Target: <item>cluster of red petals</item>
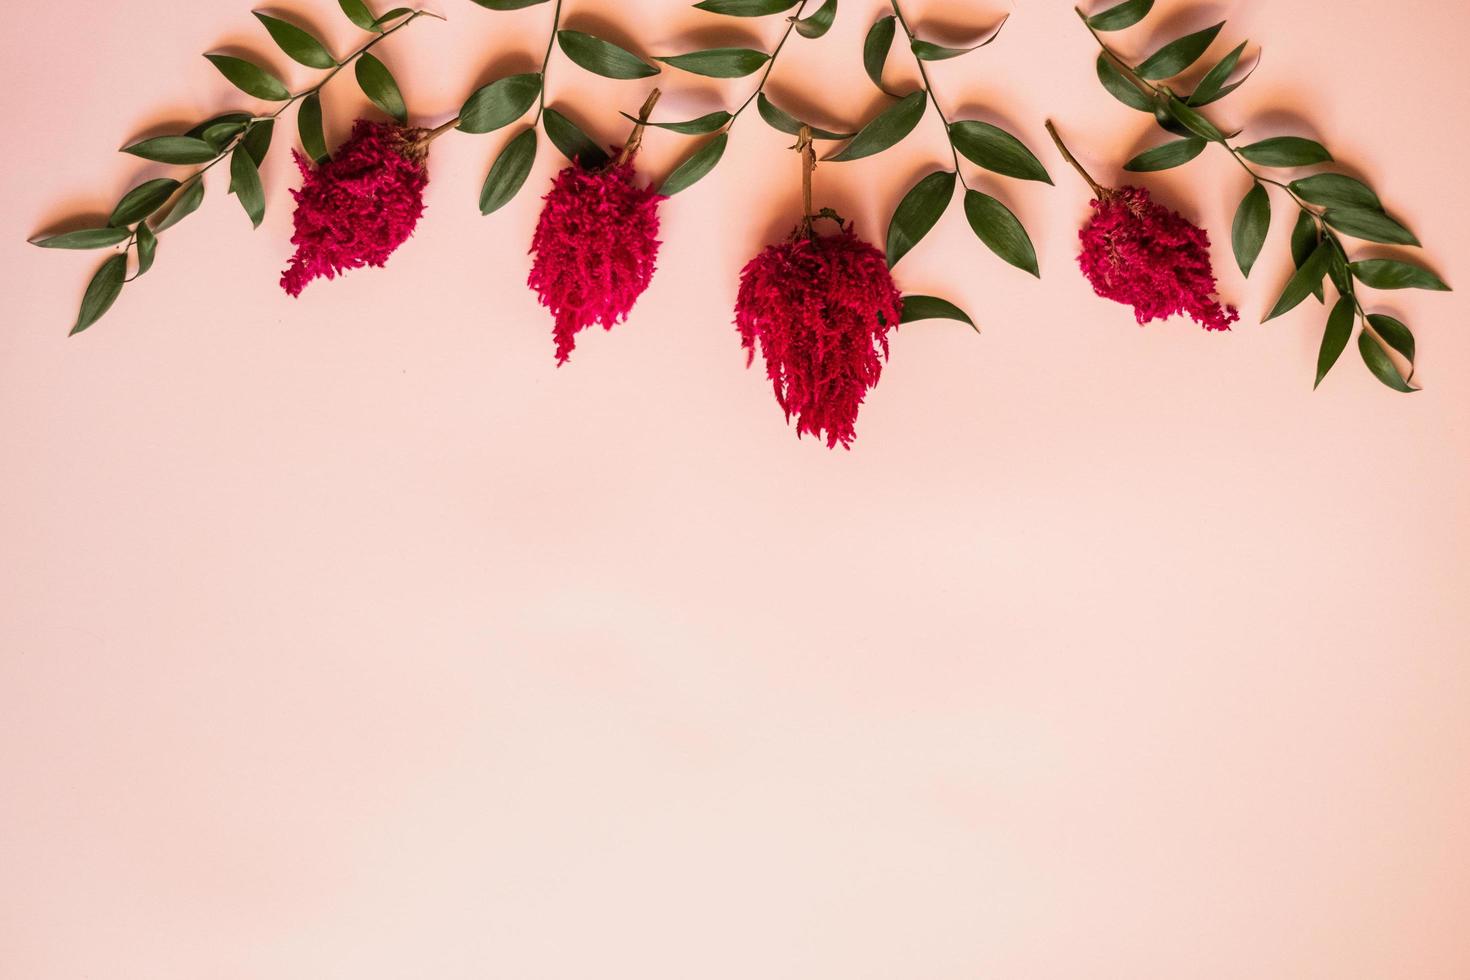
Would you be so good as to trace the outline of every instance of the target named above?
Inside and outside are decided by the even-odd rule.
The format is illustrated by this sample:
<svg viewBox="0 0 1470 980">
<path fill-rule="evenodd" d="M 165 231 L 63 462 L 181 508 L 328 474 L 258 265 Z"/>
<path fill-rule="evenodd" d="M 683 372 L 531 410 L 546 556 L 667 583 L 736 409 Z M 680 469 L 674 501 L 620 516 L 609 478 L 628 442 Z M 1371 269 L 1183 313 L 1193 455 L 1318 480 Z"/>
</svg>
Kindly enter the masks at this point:
<svg viewBox="0 0 1470 980">
<path fill-rule="evenodd" d="M 1212 270 L 1207 233 L 1177 213 L 1151 200 L 1148 190 L 1130 186 L 1108 191 L 1091 203 L 1096 213 L 1080 233 L 1082 248 L 1078 263 L 1099 296 L 1133 306 L 1138 324 L 1184 312 L 1207 330 L 1228 330 L 1239 314 L 1233 307 L 1225 307 L 1214 297 L 1216 281 Z"/>
<path fill-rule="evenodd" d="M 850 226 L 828 237 L 795 236 L 786 242 L 766 247 L 742 271 L 734 318 L 751 363 L 758 343 L 777 399 L 789 422 L 795 416 L 798 436 L 808 432 L 826 440 L 828 447 L 851 446 L 858 411 L 868 390 L 877 385 L 888 350 L 888 332 L 899 323 L 902 301 L 881 251 L 853 235 Z"/>
<path fill-rule="evenodd" d="M 293 154 L 303 176 L 302 189 L 291 191 L 297 203 L 292 241 L 297 251 L 280 279 L 284 290 L 295 297 L 316 277 L 334 278 L 341 271 L 369 265 L 380 266 L 411 235 L 423 209 L 423 192 L 428 180 L 424 149 L 417 139 L 423 131 L 358 119 L 351 134 L 330 159 L 317 168 L 298 152 Z"/>
<path fill-rule="evenodd" d="M 575 345 L 576 333 L 599 322 L 606 330 L 625 318 L 652 279 L 660 246 L 658 204 L 663 198 L 653 188 L 636 185 L 636 172 L 631 160 L 590 171 L 574 165 L 561 170 L 546 196 L 530 249 L 535 258 L 527 282 L 555 317 L 554 334 L 557 364 L 565 363 Z"/>
</svg>

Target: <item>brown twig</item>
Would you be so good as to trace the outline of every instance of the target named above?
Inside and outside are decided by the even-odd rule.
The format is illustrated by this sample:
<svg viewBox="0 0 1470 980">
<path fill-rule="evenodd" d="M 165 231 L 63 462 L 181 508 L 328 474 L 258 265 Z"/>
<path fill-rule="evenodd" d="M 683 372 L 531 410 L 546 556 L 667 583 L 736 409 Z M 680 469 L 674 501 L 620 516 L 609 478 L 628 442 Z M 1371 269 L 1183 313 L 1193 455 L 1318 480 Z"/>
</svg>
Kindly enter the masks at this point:
<svg viewBox="0 0 1470 980">
<path fill-rule="evenodd" d="M 646 125 L 661 95 L 660 89 L 654 87 L 639 111 L 638 120 L 631 132 L 613 165 L 620 166 L 632 158 L 639 150 Z"/>
<path fill-rule="evenodd" d="M 812 178 L 816 165 L 816 160 L 810 125 L 802 124 L 795 148 L 802 157 L 803 201 L 803 225 L 808 238 L 813 236 L 813 227 Z"/>
<path fill-rule="evenodd" d="M 1069 150 L 1062 140 L 1055 126 L 1051 120 L 1046 120 L 1045 126 L 1064 160 L 1076 170 L 1092 189 L 1094 193 L 1100 200 L 1110 193 L 1109 189 L 1104 187 L 1096 182 Z"/>
</svg>

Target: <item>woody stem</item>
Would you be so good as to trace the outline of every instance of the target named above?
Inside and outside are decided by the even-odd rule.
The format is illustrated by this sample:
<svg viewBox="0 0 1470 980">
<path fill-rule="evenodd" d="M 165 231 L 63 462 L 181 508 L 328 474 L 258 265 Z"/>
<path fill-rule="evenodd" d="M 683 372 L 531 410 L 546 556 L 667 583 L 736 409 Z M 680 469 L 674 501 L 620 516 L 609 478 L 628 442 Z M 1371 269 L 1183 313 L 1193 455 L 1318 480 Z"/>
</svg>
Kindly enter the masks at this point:
<svg viewBox="0 0 1470 980">
<path fill-rule="evenodd" d="M 812 235 L 813 223 L 812 178 L 816 163 L 810 125 L 803 124 L 800 130 L 796 147 L 802 158 L 803 204 L 803 222 L 808 238 Z"/>
<path fill-rule="evenodd" d="M 1107 193 L 1107 189 L 1098 184 L 1074 156 L 1063 142 L 1055 126 L 1051 120 L 1046 120 L 1045 126 L 1064 160 L 1073 167 L 1091 188 L 1096 196 L 1100 199 Z"/>
<path fill-rule="evenodd" d="M 425 134 L 422 141 L 426 144 L 431 142 L 459 124 L 460 120 L 460 116 L 456 115 L 455 117 L 439 126 L 434 128 Z"/>
<path fill-rule="evenodd" d="M 639 111 L 638 120 L 631 132 L 616 160 L 614 165 L 623 165 L 638 152 L 647 122 L 661 95 L 660 89 L 654 87 Z"/>
</svg>

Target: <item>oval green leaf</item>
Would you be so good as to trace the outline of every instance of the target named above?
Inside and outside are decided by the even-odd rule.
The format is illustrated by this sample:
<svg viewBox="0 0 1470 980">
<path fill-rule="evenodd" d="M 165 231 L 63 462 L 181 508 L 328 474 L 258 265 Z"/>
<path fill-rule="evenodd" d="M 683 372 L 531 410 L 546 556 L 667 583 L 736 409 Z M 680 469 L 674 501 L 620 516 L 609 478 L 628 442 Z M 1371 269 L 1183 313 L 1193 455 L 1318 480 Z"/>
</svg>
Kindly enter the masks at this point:
<svg viewBox="0 0 1470 980">
<path fill-rule="evenodd" d="M 1003 260 L 1039 278 L 1039 269 L 1034 248 L 1024 228 L 1014 214 L 1003 203 L 988 195 L 971 189 L 966 191 L 964 202 L 965 213 L 973 231 L 981 241 Z"/>
<path fill-rule="evenodd" d="M 254 15 L 262 24 L 276 43 L 287 56 L 298 63 L 314 69 L 327 69 L 335 66 L 337 62 L 321 41 L 309 32 L 289 22 L 255 11 Z"/>
<path fill-rule="evenodd" d="M 259 227 L 263 219 L 265 211 L 264 193 L 256 163 L 244 146 L 238 146 L 231 154 L 230 165 L 231 185 L 243 208 L 249 217 L 253 227 Z"/>
<path fill-rule="evenodd" d="M 1209 141 L 1223 142 L 1226 136 L 1211 121 L 1198 111 L 1176 98 L 1171 97 L 1163 105 L 1164 111 L 1186 129 L 1188 133 Z"/>
<path fill-rule="evenodd" d="M 1409 393 L 1419 390 L 1408 384 L 1379 341 L 1366 329 L 1358 334 L 1358 346 L 1363 360 L 1373 374 L 1385 385 L 1399 392 Z"/>
<path fill-rule="evenodd" d="M 297 113 L 298 134 L 304 153 L 315 163 L 320 164 L 328 158 L 323 127 L 322 111 L 318 95 L 314 93 L 302 101 Z"/>
<path fill-rule="evenodd" d="M 1313 252 L 1320 240 L 1317 223 L 1308 211 L 1300 210 L 1291 234 L 1290 247 L 1295 268 L 1299 270 Z M 1312 291 L 1319 303 L 1325 301 L 1325 294 L 1320 281 Z"/>
<path fill-rule="evenodd" d="M 1377 196 L 1367 185 L 1351 177 L 1334 173 L 1322 173 L 1291 181 L 1289 187 L 1297 195 L 1310 203 L 1329 208 L 1382 210 L 1381 202 Z"/>
<path fill-rule="evenodd" d="M 1120 3 L 1088 18 L 1088 24 L 1097 31 L 1105 32 L 1121 30 L 1139 23 L 1152 9 L 1154 0 L 1125 0 Z"/>
<path fill-rule="evenodd" d="M 130 225 L 150 215 L 164 204 L 180 185 L 180 181 L 170 178 L 157 178 L 145 182 L 130 190 L 121 198 L 109 217 L 108 224 L 114 226 Z"/>
<path fill-rule="evenodd" d="M 1418 239 L 1401 224 L 1380 211 L 1348 208 L 1338 209 L 1329 208 L 1323 215 L 1323 219 L 1334 229 L 1363 240 L 1387 244 L 1420 245 Z"/>
<path fill-rule="evenodd" d="M 886 92 L 882 80 L 882 74 L 896 31 L 896 23 L 893 14 L 878 19 L 870 28 L 865 37 L 863 48 L 863 60 L 865 72 L 876 87 Z"/>
<path fill-rule="evenodd" d="M 888 266 L 892 267 L 933 228 L 952 199 L 957 175 L 951 171 L 936 171 L 920 179 L 901 200 L 892 217 L 888 228 L 885 248 Z"/>
<path fill-rule="evenodd" d="M 604 77 L 622 80 L 650 77 L 659 73 L 659 69 L 651 65 L 619 46 L 590 34 L 572 30 L 560 30 L 557 34 L 558 44 L 570 60 L 587 70 Z"/>
<path fill-rule="evenodd" d="M 804 123 L 800 120 L 776 106 L 762 92 L 757 94 L 757 109 L 763 120 L 778 131 L 791 135 L 798 135 Z M 815 139 L 840 141 L 852 138 L 854 134 L 836 132 L 810 126 L 811 137 Z"/>
<path fill-rule="evenodd" d="M 156 257 L 157 237 L 145 222 L 138 225 L 136 242 L 137 252 L 137 266 L 134 278 L 145 274 L 152 266 Z"/>
<path fill-rule="evenodd" d="M 364 53 L 357 59 L 355 73 L 359 86 L 372 103 L 403 126 L 407 123 L 408 113 L 401 91 L 392 74 L 383 62 L 369 53 Z"/>
<path fill-rule="evenodd" d="M 1332 158 L 1329 152 L 1318 142 L 1300 137 L 1284 136 L 1264 140 L 1238 148 L 1238 152 L 1249 161 L 1265 166 L 1286 167 L 1301 166 L 1323 162 L 1330 162 Z"/>
<path fill-rule="evenodd" d="M 902 98 L 863 127 L 841 151 L 824 159 L 836 162 L 855 160 L 878 153 L 891 147 L 908 135 L 916 126 L 923 115 L 927 104 L 927 92 L 920 90 Z"/>
<path fill-rule="evenodd" d="M 103 248 L 121 243 L 130 237 L 130 231 L 125 226 L 81 229 L 30 241 L 30 244 L 44 248 L 76 250 Z"/>
<path fill-rule="evenodd" d="M 107 258 L 94 274 L 85 291 L 75 323 L 69 334 L 74 335 L 88 328 L 109 310 L 122 290 L 126 274 L 127 255 L 119 254 Z"/>
<path fill-rule="evenodd" d="M 769 55 L 752 49 L 727 47 L 709 49 L 664 57 L 658 57 L 654 59 L 691 73 L 707 77 L 720 78 L 733 78 L 746 76 L 760 69 L 769 59 Z"/>
<path fill-rule="evenodd" d="M 1396 318 L 1382 314 L 1367 314 L 1366 320 L 1379 334 L 1383 341 L 1406 358 L 1410 366 L 1410 378 L 1412 378 L 1415 354 L 1415 340 L 1409 328 Z"/>
<path fill-rule="evenodd" d="M 1222 29 L 1224 21 L 1212 26 L 1177 39 L 1164 45 L 1137 67 L 1136 72 L 1141 78 L 1154 81 L 1170 78 L 1184 71 L 1200 58 Z"/>
<path fill-rule="evenodd" d="M 209 54 L 205 56 L 235 87 L 256 98 L 269 101 L 284 101 L 290 98 L 290 91 L 274 74 L 246 60 L 226 55 Z"/>
<path fill-rule="evenodd" d="M 1343 296 L 1334 306 L 1330 312 L 1318 354 L 1316 376 L 1313 387 L 1315 390 L 1336 362 L 1350 339 L 1355 317 L 1355 303 L 1351 297 Z"/>
<path fill-rule="evenodd" d="M 659 189 L 659 193 L 664 196 L 671 196 L 687 188 L 709 173 L 722 157 L 728 141 L 728 132 L 722 132 L 700 147 L 672 172 Z"/>
<path fill-rule="evenodd" d="M 822 37 L 830 28 L 834 22 L 837 9 L 837 0 L 826 0 L 812 15 L 794 22 L 794 26 L 797 33 L 806 38 L 811 39 Z"/>
<path fill-rule="evenodd" d="M 1199 155 L 1207 144 L 1205 140 L 1197 138 L 1186 138 L 1161 145 L 1142 152 L 1126 163 L 1123 169 L 1132 172 L 1150 172 L 1170 169 L 1179 166 L 1192 160 Z"/>
<path fill-rule="evenodd" d="M 479 204 L 482 215 L 493 213 L 511 200 L 524 184 L 533 166 L 537 145 L 536 129 L 532 126 L 518 134 L 507 143 L 493 164 L 482 187 Z"/>
<path fill-rule="evenodd" d="M 1100 53 L 1096 62 L 1096 71 L 1098 79 L 1105 89 L 1119 101 L 1132 108 L 1142 111 L 1152 113 L 1154 109 L 1153 101 L 1150 95 L 1142 91 L 1117 68 L 1106 53 Z"/>
<path fill-rule="evenodd" d="M 478 5 L 491 10 L 500 11 L 512 11 L 546 3 L 549 0 L 472 0 Z"/>
<path fill-rule="evenodd" d="M 465 102 L 460 111 L 459 129 L 469 133 L 487 133 L 507 125 L 523 115 L 535 102 L 541 90 L 542 78 L 539 73 L 524 73 L 499 79 L 476 90 Z"/>
<path fill-rule="evenodd" d="M 1287 312 L 1298 305 L 1320 285 L 1326 273 L 1331 251 L 1330 242 L 1322 241 L 1313 250 L 1311 254 L 1288 281 L 1276 304 L 1264 319 L 1270 320 Z"/>
<path fill-rule="evenodd" d="M 1192 106 L 1202 106 L 1218 99 L 1230 75 L 1234 70 L 1248 42 L 1242 42 L 1213 66 L 1201 80 L 1186 101 Z"/>
<path fill-rule="evenodd" d="M 939 297 L 917 294 L 902 296 L 902 302 L 900 323 L 906 323 L 929 319 L 948 319 L 966 323 L 978 333 L 979 329 L 969 315 L 952 303 Z"/>
<path fill-rule="evenodd" d="M 356 26 L 367 31 L 375 31 L 375 17 L 362 0 L 338 0 L 339 6 L 348 19 Z"/>
<path fill-rule="evenodd" d="M 726 16 L 745 17 L 756 17 L 769 15 L 781 12 L 795 6 L 798 0 L 703 0 L 693 5 L 697 9 Z"/>
<path fill-rule="evenodd" d="M 1449 287 L 1436 275 L 1429 270 L 1411 263 L 1392 259 L 1371 259 L 1352 262 L 1349 266 L 1353 276 L 1369 287 L 1380 289 L 1393 289 L 1414 288 L 1439 291 L 1449 291 Z"/>
<path fill-rule="evenodd" d="M 706 135 L 720 129 L 728 123 L 732 117 L 730 113 L 723 110 L 719 110 L 687 121 L 665 122 L 645 121 L 645 125 L 685 135 Z M 620 114 L 631 122 L 638 123 L 637 117 L 622 111 Z"/>
<path fill-rule="evenodd" d="M 193 164 L 210 162 L 219 154 L 213 145 L 199 137 L 181 136 L 160 136 L 137 142 L 123 148 L 123 152 L 153 161 L 172 164 Z"/>
<path fill-rule="evenodd" d="M 198 209 L 202 202 L 205 194 L 205 189 L 202 177 L 195 177 L 189 181 L 173 206 L 165 216 L 155 224 L 154 231 L 160 233 L 183 219 Z"/>
<path fill-rule="evenodd" d="M 1008 13 L 995 28 L 987 38 L 973 45 L 965 47 L 948 47 L 913 38 L 910 43 L 911 50 L 915 57 L 924 61 L 937 61 L 950 59 L 985 47 L 997 39 L 1009 18 Z"/>
<path fill-rule="evenodd" d="M 1232 246 L 1237 263 L 1244 277 L 1248 277 L 1264 243 L 1269 228 L 1271 216 L 1269 195 L 1259 182 L 1255 182 L 1238 206 L 1232 225 Z"/>
<path fill-rule="evenodd" d="M 569 118 L 554 109 L 547 108 L 543 115 L 543 123 L 549 140 L 567 158 L 584 169 L 595 170 L 605 165 L 610 159 L 606 151 Z"/>
<path fill-rule="evenodd" d="M 1030 150 L 1018 139 L 996 126 L 975 120 L 961 120 L 949 125 L 949 138 L 957 150 L 976 165 L 1000 174 L 1020 179 L 1052 183 L 1045 168 Z"/>
</svg>

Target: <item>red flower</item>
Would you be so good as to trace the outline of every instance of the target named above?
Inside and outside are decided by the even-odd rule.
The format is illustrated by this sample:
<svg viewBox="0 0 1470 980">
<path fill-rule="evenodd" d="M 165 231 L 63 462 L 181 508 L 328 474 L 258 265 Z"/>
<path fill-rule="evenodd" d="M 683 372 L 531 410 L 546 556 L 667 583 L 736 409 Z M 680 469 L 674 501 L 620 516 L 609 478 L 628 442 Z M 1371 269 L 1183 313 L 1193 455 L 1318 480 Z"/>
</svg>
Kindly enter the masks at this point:
<svg viewBox="0 0 1470 980">
<path fill-rule="evenodd" d="M 410 236 L 423 210 L 422 194 L 428 180 L 426 166 L 427 144 L 423 137 L 427 131 L 358 119 L 348 140 L 341 145 L 331 159 L 315 168 L 298 152 L 292 152 L 303 177 L 302 189 L 291 191 L 297 202 L 292 241 L 298 249 L 281 278 L 282 288 L 295 297 L 314 277 L 334 278 L 339 272 L 368 265 L 381 267 L 396 248 Z"/>
<path fill-rule="evenodd" d="M 554 335 L 558 365 L 565 362 L 575 345 L 576 333 L 599 322 L 606 330 L 625 318 L 652 279 L 660 246 L 658 204 L 663 198 L 650 187 L 637 187 L 631 154 L 627 160 L 593 172 L 574 165 L 561 170 L 546 196 L 530 250 L 535 257 L 527 282 L 555 318 Z"/>
<path fill-rule="evenodd" d="M 1078 263 L 1099 296 L 1133 306 L 1138 324 L 1184 312 L 1208 330 L 1228 330 L 1239 315 L 1233 307 L 1225 307 L 1214 297 L 1216 282 L 1211 265 L 1208 234 L 1180 215 L 1152 201 L 1146 189 L 1129 186 L 1117 190 L 1105 189 L 1091 203 L 1096 213 L 1079 234 L 1083 245 Z"/>
<path fill-rule="evenodd" d="M 829 448 L 852 443 L 856 418 L 867 391 L 877 384 L 888 349 L 888 332 L 899 324 L 902 298 L 890 275 L 883 253 L 854 235 L 850 225 L 825 238 L 796 234 L 784 243 L 769 246 L 748 263 L 742 272 L 734 318 L 751 363 L 759 344 L 776 397 L 787 418 L 796 417 L 797 432 L 825 436 Z"/>
</svg>

